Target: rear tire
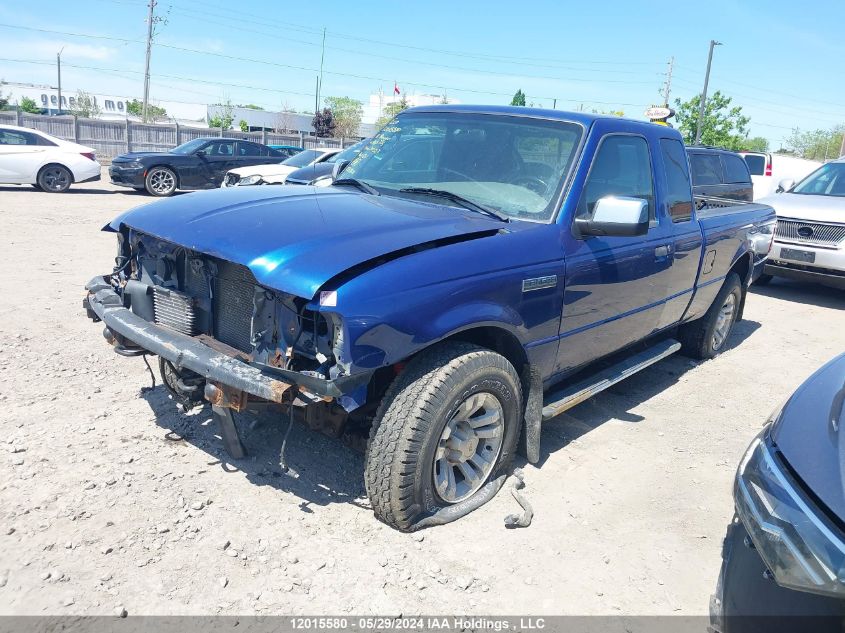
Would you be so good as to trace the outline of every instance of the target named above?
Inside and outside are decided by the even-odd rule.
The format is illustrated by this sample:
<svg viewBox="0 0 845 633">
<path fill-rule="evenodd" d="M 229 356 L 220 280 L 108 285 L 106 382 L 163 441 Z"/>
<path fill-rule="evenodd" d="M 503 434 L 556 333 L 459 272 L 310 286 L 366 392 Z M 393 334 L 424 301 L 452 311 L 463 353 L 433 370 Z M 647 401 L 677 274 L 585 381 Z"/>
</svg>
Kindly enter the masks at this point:
<svg viewBox="0 0 845 633">
<path fill-rule="evenodd" d="M 720 291 L 705 315 L 701 318 L 681 326 L 678 337 L 682 344 L 682 351 L 687 355 L 697 359 L 704 360 L 712 358 L 723 350 L 735 323 L 742 302 L 742 286 L 739 276 L 735 273 L 730 273 L 726 278 Z"/>
<path fill-rule="evenodd" d="M 389 525 L 403 531 L 409 530 L 421 517 L 457 503 L 462 503 L 479 493 L 485 484 L 506 472 L 515 452 L 522 422 L 522 397 L 519 377 L 510 362 L 498 353 L 469 343 L 445 343 L 425 351 L 410 361 L 385 394 L 372 427 L 366 453 L 365 485 L 376 516 Z"/>
<path fill-rule="evenodd" d="M 171 169 L 162 166 L 154 167 L 149 170 L 145 179 L 145 190 L 151 195 L 158 197 L 166 197 L 171 195 L 177 190 L 177 178 L 175 173 Z"/>
<path fill-rule="evenodd" d="M 768 274 L 761 274 L 758 278 L 753 285 L 764 286 L 769 284 L 773 278 L 773 276 Z"/>
<path fill-rule="evenodd" d="M 42 168 L 39 172 L 37 178 L 37 184 L 40 189 L 49 193 L 62 193 L 68 190 L 73 181 L 73 177 L 70 171 L 62 165 L 54 164 L 50 164 Z"/>
</svg>

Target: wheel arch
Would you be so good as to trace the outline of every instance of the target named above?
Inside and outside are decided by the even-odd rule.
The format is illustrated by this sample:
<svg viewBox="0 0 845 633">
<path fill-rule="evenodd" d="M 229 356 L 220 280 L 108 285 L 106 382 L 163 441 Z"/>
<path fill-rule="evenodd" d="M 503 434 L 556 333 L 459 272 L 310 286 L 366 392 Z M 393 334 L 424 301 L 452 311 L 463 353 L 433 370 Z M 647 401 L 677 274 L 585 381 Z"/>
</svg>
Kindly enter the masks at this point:
<svg viewBox="0 0 845 633">
<path fill-rule="evenodd" d="M 144 176 L 144 181 L 146 186 L 146 180 L 148 173 L 154 169 L 159 168 L 166 168 L 174 174 L 176 183 L 176 190 L 180 189 L 181 185 L 181 180 L 179 171 L 172 165 L 164 163 L 156 163 L 148 167 L 145 167 Z"/>
<path fill-rule="evenodd" d="M 753 271 L 753 252 L 748 252 L 739 258 L 733 263 L 726 276 L 726 280 L 731 273 L 735 273 L 739 276 L 741 283 L 741 295 L 740 304 L 737 311 L 736 321 L 742 320 L 748 288 L 750 284 L 751 278 Z"/>
<path fill-rule="evenodd" d="M 72 169 L 66 165 L 60 162 L 56 161 L 51 161 L 46 163 L 39 168 L 36 173 L 36 184 L 40 178 L 43 171 L 49 167 L 56 166 L 61 167 L 67 170 L 70 175 L 71 183 L 72 185 L 75 181 L 74 173 Z"/>
</svg>

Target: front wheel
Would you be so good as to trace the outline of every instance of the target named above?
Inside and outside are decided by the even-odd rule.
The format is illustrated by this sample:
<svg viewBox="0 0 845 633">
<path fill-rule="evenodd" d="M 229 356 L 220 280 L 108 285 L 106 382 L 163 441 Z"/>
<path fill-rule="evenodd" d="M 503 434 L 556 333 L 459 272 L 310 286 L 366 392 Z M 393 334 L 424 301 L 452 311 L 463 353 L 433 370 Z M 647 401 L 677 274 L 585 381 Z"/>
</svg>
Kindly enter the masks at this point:
<svg viewBox="0 0 845 633">
<path fill-rule="evenodd" d="M 148 193 L 154 196 L 161 197 L 169 196 L 173 194 L 177 187 L 177 181 L 175 173 L 170 169 L 166 167 L 154 167 L 148 171 L 145 181 L 145 188 Z"/>
<path fill-rule="evenodd" d="M 453 505 L 467 501 L 477 494 L 486 483 L 505 473 L 512 460 L 518 440 L 522 415 L 522 396 L 519 378 L 511 363 L 498 353 L 469 343 L 445 343 L 422 353 L 410 361 L 388 390 L 376 415 L 367 448 L 365 475 L 366 488 L 376 516 L 393 527 L 407 532 L 421 518 Z"/>
<path fill-rule="evenodd" d="M 722 351 L 736 321 L 742 301 L 742 286 L 739 276 L 735 273 L 730 273 L 726 278 L 719 293 L 704 317 L 681 326 L 679 333 L 679 338 L 682 344 L 684 353 L 694 358 L 703 360 L 712 358 Z"/>
</svg>

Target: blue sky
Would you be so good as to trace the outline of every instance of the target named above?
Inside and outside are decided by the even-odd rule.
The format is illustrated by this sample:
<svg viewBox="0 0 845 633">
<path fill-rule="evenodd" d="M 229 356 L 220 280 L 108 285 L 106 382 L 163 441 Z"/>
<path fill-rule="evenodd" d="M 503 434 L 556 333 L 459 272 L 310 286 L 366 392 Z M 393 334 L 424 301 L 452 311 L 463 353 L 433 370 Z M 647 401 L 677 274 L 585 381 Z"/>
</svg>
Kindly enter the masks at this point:
<svg viewBox="0 0 845 633">
<path fill-rule="evenodd" d="M 464 103 L 506 103 L 520 87 L 536 105 L 561 109 L 621 109 L 636 119 L 649 104 L 658 103 L 669 57 L 675 56 L 671 98 L 687 99 L 701 89 L 709 39 L 725 42 L 715 53 L 710 87 L 726 93 L 752 117 L 751 134 L 768 137 L 776 147 L 795 125 L 808 130 L 845 122 L 845 39 L 845 0 L 821 0 L 806 4 L 808 12 L 785 0 L 750 1 L 668 2 L 666 12 L 654 9 L 661 3 L 609 0 L 589 4 L 539 0 L 522 4 L 495 0 L 411 3 L 389 2 L 283 2 L 267 0 L 160 0 L 156 11 L 168 19 L 159 27 L 152 59 L 152 96 L 156 99 L 206 103 L 227 99 L 278 109 L 283 103 L 297 109 L 312 109 L 322 29 L 327 29 L 322 95 L 350 96 L 364 101 L 381 87 L 389 94 L 395 81 L 407 93 L 443 93 Z M 73 88 L 137 96 L 142 95 L 146 0 L 81 0 L 77 2 L 0 0 L 0 78 L 10 81 L 55 84 L 55 52 L 64 45 L 63 84 Z M 85 37 L 12 28 L 3 25 L 76 33 Z"/>
</svg>

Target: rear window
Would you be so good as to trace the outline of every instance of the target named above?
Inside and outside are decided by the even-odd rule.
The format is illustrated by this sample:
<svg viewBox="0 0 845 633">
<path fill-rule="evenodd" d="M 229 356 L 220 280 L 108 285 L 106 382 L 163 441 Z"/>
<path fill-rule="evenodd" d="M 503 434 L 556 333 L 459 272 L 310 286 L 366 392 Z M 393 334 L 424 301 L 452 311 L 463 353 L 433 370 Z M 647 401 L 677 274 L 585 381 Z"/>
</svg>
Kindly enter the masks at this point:
<svg viewBox="0 0 845 633">
<path fill-rule="evenodd" d="M 692 219 L 692 201 L 687 162 L 687 158 L 685 154 L 683 145 L 677 140 L 664 138 L 660 140 L 660 144 L 667 184 L 667 193 L 666 200 L 670 216 L 674 223 L 684 222 Z"/>
<path fill-rule="evenodd" d="M 690 153 L 690 161 L 692 173 L 692 181 L 694 185 L 717 185 L 723 183 L 721 163 L 718 154 Z"/>
<path fill-rule="evenodd" d="M 729 183 L 750 183 L 750 178 L 749 171 L 745 163 L 740 157 L 730 154 L 723 154 L 722 156 L 725 174 L 725 180 Z"/>
<path fill-rule="evenodd" d="M 751 175 L 757 175 L 759 176 L 764 175 L 765 170 L 766 158 L 765 156 L 757 154 L 745 154 L 743 157 Z"/>
</svg>

